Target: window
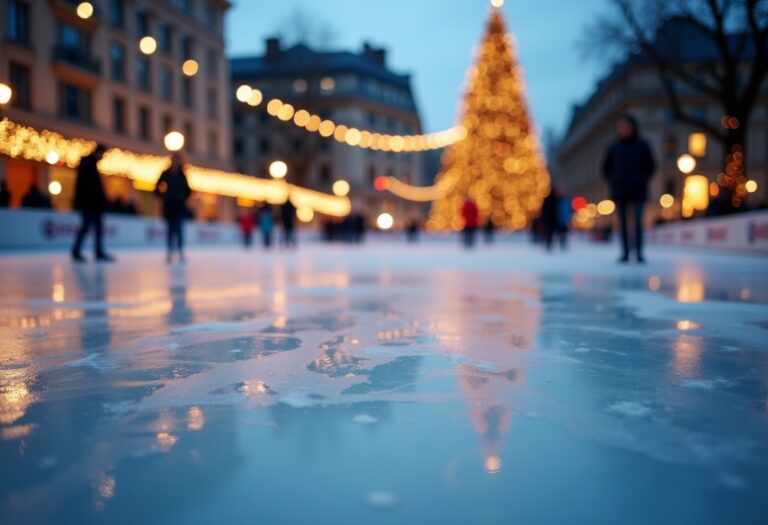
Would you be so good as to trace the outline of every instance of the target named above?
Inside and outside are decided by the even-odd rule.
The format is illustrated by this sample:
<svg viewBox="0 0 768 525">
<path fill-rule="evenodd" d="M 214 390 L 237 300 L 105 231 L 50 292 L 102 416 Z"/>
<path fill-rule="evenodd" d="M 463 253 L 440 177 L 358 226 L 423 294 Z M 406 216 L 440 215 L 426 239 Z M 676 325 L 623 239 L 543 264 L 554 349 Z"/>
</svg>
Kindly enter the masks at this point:
<svg viewBox="0 0 768 525">
<path fill-rule="evenodd" d="M 123 29 L 125 28 L 125 11 L 124 0 L 109 0 L 109 20 L 111 25 L 116 28 Z"/>
<path fill-rule="evenodd" d="M 115 98 L 113 101 L 113 131 L 120 133 L 125 133 L 125 101 L 121 98 Z"/>
<path fill-rule="evenodd" d="M 193 105 L 193 81 L 191 77 L 184 77 L 182 81 L 182 92 L 183 104 L 190 109 Z"/>
<path fill-rule="evenodd" d="M 209 29 L 214 32 L 218 32 L 218 12 L 214 6 L 209 3 L 206 7 L 205 14 L 205 23 L 208 28 Z"/>
<path fill-rule="evenodd" d="M 86 33 L 74 26 L 66 23 L 60 22 L 57 27 L 58 32 L 57 37 L 59 46 L 69 52 L 81 56 L 88 56 L 90 53 L 91 42 L 90 41 L 90 35 Z"/>
<path fill-rule="evenodd" d="M 160 82 L 161 96 L 164 100 L 168 101 L 172 101 L 173 97 L 173 78 L 171 69 L 167 66 L 162 66 L 160 73 Z"/>
<path fill-rule="evenodd" d="M 214 159 L 218 157 L 218 134 L 214 130 L 210 130 L 208 137 L 208 151 L 209 157 Z"/>
<path fill-rule="evenodd" d="M 91 114 L 91 93 L 84 89 L 67 83 L 60 84 L 59 101 L 60 112 L 62 116 L 68 118 L 86 122 L 90 122 Z"/>
<path fill-rule="evenodd" d="M 11 41 L 22 44 L 29 44 L 30 24 L 29 7 L 28 3 L 17 0 L 8 0 L 7 7 L 7 38 Z"/>
<path fill-rule="evenodd" d="M 160 27 L 159 36 L 159 44 L 160 50 L 166 53 L 171 54 L 173 53 L 173 29 L 170 24 L 166 23 Z"/>
<path fill-rule="evenodd" d="M 12 107 L 20 109 L 31 110 L 30 68 L 23 65 L 11 62 L 9 66 L 9 81 L 14 94 L 11 100 Z"/>
<path fill-rule="evenodd" d="M 114 42 L 110 46 L 110 67 L 111 77 L 113 80 L 124 81 L 126 80 L 126 70 L 125 55 L 126 53 L 124 45 Z"/>
<path fill-rule="evenodd" d="M 218 72 L 218 59 L 216 49 L 210 48 L 207 52 L 207 57 L 206 61 L 207 63 L 206 68 L 209 76 L 217 76 Z"/>
<path fill-rule="evenodd" d="M 208 118 L 214 118 L 218 117 L 218 100 L 216 90 L 210 87 L 207 94 L 208 110 Z"/>
<path fill-rule="evenodd" d="M 149 20 L 149 16 L 148 11 L 140 10 L 136 12 L 136 36 L 139 38 L 150 35 Z"/>
<path fill-rule="evenodd" d="M 242 139 L 236 139 L 233 144 L 233 151 L 234 155 L 238 156 L 244 153 L 244 145 Z"/>
<path fill-rule="evenodd" d="M 194 49 L 194 42 L 190 36 L 186 36 L 182 38 L 181 53 L 181 60 L 193 59 Z"/>
<path fill-rule="evenodd" d="M 151 124 L 150 109 L 145 106 L 140 106 L 138 115 L 139 127 L 139 135 L 141 139 L 146 140 L 151 140 Z"/>
<path fill-rule="evenodd" d="M 137 87 L 142 90 L 147 92 L 151 91 L 150 61 L 145 57 L 139 56 L 136 63 L 136 71 Z"/>
<path fill-rule="evenodd" d="M 259 142 L 259 149 L 260 153 L 265 154 L 269 153 L 270 147 L 270 143 L 269 139 L 265 138 L 262 138 Z"/>
<path fill-rule="evenodd" d="M 293 141 L 293 147 L 294 151 L 296 154 L 300 154 L 303 148 L 303 141 L 299 138 L 295 138 Z"/>
<path fill-rule="evenodd" d="M 195 148 L 194 145 L 194 141 L 193 124 L 190 122 L 186 122 L 184 126 L 185 143 L 187 151 L 193 152 Z"/>
<path fill-rule="evenodd" d="M 172 130 L 173 126 L 173 120 L 171 116 L 172 115 L 167 114 L 165 115 L 164 115 L 162 120 L 163 132 L 165 134 Z"/>
</svg>

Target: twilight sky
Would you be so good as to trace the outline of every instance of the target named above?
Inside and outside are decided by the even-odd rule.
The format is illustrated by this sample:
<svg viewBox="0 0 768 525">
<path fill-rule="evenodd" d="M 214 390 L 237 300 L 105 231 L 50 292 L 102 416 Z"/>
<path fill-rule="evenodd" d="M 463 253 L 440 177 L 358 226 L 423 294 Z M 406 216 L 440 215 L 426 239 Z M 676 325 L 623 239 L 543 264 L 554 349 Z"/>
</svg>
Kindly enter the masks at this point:
<svg viewBox="0 0 768 525">
<path fill-rule="evenodd" d="M 336 32 L 333 48 L 359 50 L 365 40 L 388 49 L 388 65 L 398 72 L 411 74 L 425 130 L 434 131 L 449 127 L 456 121 L 457 106 L 466 69 L 472 60 L 474 47 L 482 36 L 490 7 L 490 0 L 235 0 L 227 20 L 228 55 L 237 56 L 262 53 L 264 38 L 278 32 L 279 28 L 298 8 L 331 24 Z M 510 30 L 516 36 L 520 61 L 524 69 L 529 95 L 529 104 L 540 129 L 554 128 L 561 132 L 567 124 L 572 104 L 587 97 L 606 67 L 595 59 L 583 60 L 577 44 L 583 34 L 585 24 L 604 9 L 606 0 L 507 0 L 503 9 Z"/>
</svg>

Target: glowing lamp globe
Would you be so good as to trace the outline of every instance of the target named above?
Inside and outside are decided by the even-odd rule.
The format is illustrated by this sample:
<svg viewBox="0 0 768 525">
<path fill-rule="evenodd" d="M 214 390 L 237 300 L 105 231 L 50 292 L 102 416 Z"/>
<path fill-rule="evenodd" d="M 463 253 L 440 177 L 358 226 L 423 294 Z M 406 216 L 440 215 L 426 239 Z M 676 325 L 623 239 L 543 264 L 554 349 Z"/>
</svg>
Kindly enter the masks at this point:
<svg viewBox="0 0 768 525">
<path fill-rule="evenodd" d="M 51 181 L 48 186 L 48 190 L 50 194 L 56 196 L 56 195 L 60 195 L 62 191 L 62 186 L 60 182 L 58 181 Z"/>
<path fill-rule="evenodd" d="M 84 19 L 90 19 L 94 12 L 94 7 L 92 3 L 87 1 L 84 1 L 79 3 L 76 9 L 76 13 L 79 18 Z"/>
<path fill-rule="evenodd" d="M 0 83 L 0 105 L 4 105 L 10 102 L 13 93 L 11 87 L 4 83 Z"/>
<path fill-rule="evenodd" d="M 244 103 L 248 102 L 248 101 L 252 94 L 253 90 L 250 86 L 246 85 L 240 85 L 236 91 L 236 96 L 237 100 Z"/>
<path fill-rule="evenodd" d="M 184 62 L 182 66 L 182 70 L 183 74 L 190 77 L 194 76 L 198 73 L 199 69 L 199 65 L 197 61 L 192 59 L 189 59 Z"/>
<path fill-rule="evenodd" d="M 151 55 L 156 51 L 157 47 L 157 42 L 153 37 L 149 36 L 145 36 L 139 40 L 139 48 L 142 53 L 146 55 Z"/>
<path fill-rule="evenodd" d="M 286 177 L 288 172 L 288 167 L 286 163 L 282 161 L 275 161 L 270 164 L 269 169 L 269 173 L 272 178 L 277 179 L 282 179 Z"/>
<path fill-rule="evenodd" d="M 388 213 L 381 213 L 377 218 L 376 224 L 379 229 L 385 231 L 389 230 L 393 227 L 394 223 L 394 219 L 392 215 Z"/>
<path fill-rule="evenodd" d="M 692 173 L 696 169 L 697 163 L 695 158 L 689 154 L 683 154 L 678 158 L 677 162 L 677 166 L 680 172 L 686 175 Z"/>
<path fill-rule="evenodd" d="M 184 146 L 185 142 L 185 138 L 183 134 L 177 131 L 170 131 L 164 138 L 164 144 L 167 150 L 171 152 L 177 152 L 182 150 Z"/>
<path fill-rule="evenodd" d="M 333 184 L 332 188 L 333 194 L 340 197 L 344 197 L 348 195 L 350 191 L 350 185 L 347 181 L 343 180 L 338 180 Z"/>
</svg>

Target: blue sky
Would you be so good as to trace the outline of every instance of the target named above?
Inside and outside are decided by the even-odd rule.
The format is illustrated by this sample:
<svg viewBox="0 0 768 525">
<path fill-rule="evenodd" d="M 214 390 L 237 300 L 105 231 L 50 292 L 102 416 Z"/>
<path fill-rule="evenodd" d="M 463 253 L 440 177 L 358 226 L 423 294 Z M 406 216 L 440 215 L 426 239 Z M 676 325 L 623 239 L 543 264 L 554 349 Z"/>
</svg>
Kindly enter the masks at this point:
<svg viewBox="0 0 768 525">
<path fill-rule="evenodd" d="M 466 69 L 472 60 L 474 47 L 481 38 L 489 11 L 489 0 L 235 0 L 227 21 L 228 54 L 238 56 L 263 52 L 263 38 L 277 32 L 284 21 L 299 8 L 330 23 L 337 30 L 334 48 L 358 50 L 365 40 L 388 48 L 388 65 L 397 71 L 411 73 L 425 130 L 432 131 L 449 127 L 456 121 L 458 103 Z M 561 131 L 568 122 L 571 105 L 589 95 L 606 67 L 595 59 L 585 60 L 578 46 L 586 24 L 604 10 L 606 0 L 507 0 L 503 8 L 509 28 L 517 39 L 519 58 L 525 72 L 531 109 L 540 129 L 553 128 Z"/>
</svg>

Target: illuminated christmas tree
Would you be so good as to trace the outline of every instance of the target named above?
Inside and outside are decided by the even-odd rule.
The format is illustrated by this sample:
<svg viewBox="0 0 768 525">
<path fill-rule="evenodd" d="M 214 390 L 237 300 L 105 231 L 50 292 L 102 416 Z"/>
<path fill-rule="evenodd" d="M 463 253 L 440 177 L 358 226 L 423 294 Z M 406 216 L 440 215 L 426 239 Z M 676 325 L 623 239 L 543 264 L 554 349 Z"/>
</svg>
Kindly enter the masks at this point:
<svg viewBox="0 0 768 525">
<path fill-rule="evenodd" d="M 433 230 L 462 229 L 463 223 L 458 211 L 468 194 L 476 201 L 483 220 L 490 219 L 499 227 L 516 230 L 525 228 L 540 211 L 542 200 L 550 192 L 550 180 L 526 103 L 525 87 L 514 49 L 513 37 L 507 32 L 500 8 L 494 7 L 475 64 L 468 72 L 462 109 L 462 125 L 468 130 L 466 139 L 453 145 L 443 153 L 441 170 L 436 184 L 445 189 L 442 198 L 434 201 L 428 226 Z M 498 0 L 493 5 L 501 5 Z"/>
</svg>

